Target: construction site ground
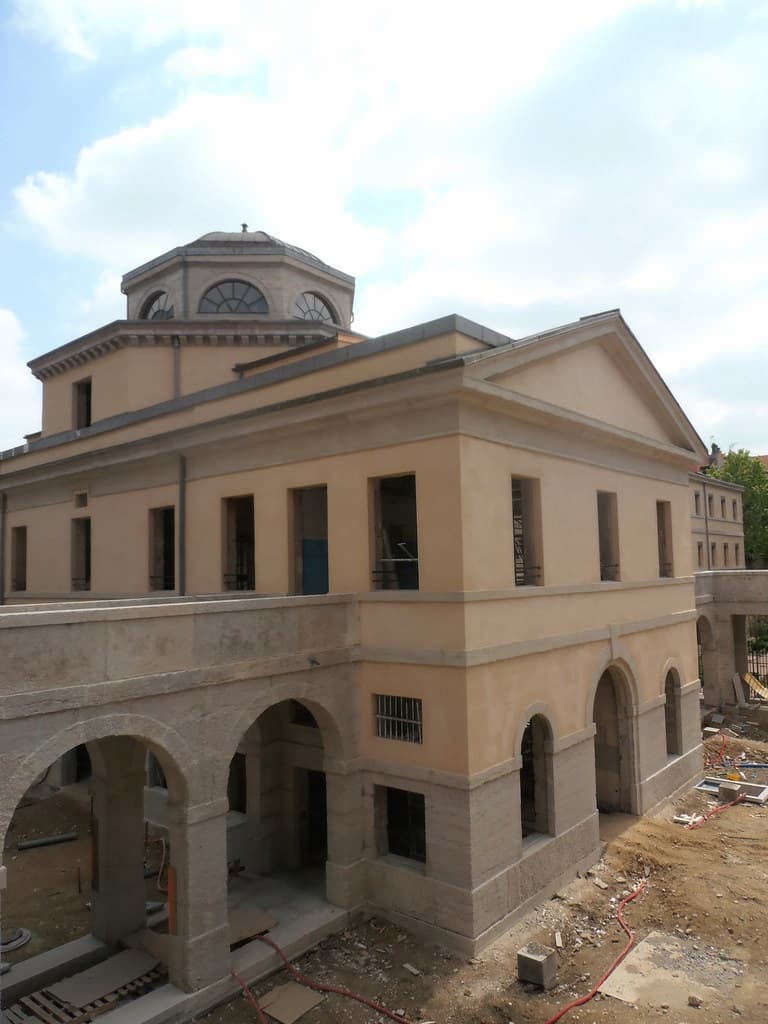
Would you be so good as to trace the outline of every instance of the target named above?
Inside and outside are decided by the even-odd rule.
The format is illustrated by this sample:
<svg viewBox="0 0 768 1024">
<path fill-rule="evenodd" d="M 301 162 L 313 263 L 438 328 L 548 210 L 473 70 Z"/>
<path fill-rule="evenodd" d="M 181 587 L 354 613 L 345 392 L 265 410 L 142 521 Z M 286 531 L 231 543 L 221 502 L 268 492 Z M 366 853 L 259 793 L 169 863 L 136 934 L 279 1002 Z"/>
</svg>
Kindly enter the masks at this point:
<svg viewBox="0 0 768 1024">
<path fill-rule="evenodd" d="M 624 946 L 626 938 L 616 921 L 616 903 L 646 877 L 646 888 L 624 911 L 639 941 L 655 930 L 677 937 L 684 950 L 685 964 L 678 977 L 685 1003 L 690 995 L 702 1005 L 680 1009 L 658 989 L 658 1000 L 635 1005 L 603 995 L 568 1013 L 564 1021 L 646 1024 L 666 1020 L 673 1024 L 722 1024 L 733 1021 L 761 1024 L 768 1019 L 768 942 L 764 936 L 768 911 L 768 807 L 740 803 L 691 831 L 671 821 L 674 814 L 705 811 L 713 801 L 701 792 L 689 791 L 654 818 L 636 819 L 615 814 L 604 819 L 605 855 L 592 872 L 571 882 L 474 959 L 423 942 L 379 917 L 366 920 L 327 940 L 296 962 L 302 972 L 318 982 L 350 989 L 384 1005 L 405 1020 L 449 1024 L 543 1024 L 564 1004 L 589 991 Z M 3 957 L 13 963 L 88 932 L 88 807 L 61 794 L 19 808 L 9 835 L 3 862 L 8 866 L 8 889 L 3 895 L 3 926 L 23 927 L 33 932 L 30 944 Z M 516 953 L 531 940 L 555 947 L 555 932 L 561 935 L 556 986 L 546 993 L 517 981 Z M 372 1009 L 331 994 L 301 1018 L 302 1024 L 362 1024 L 382 1020 Z M 749 760 L 768 761 L 768 742 L 749 726 L 736 736 L 726 729 L 726 756 L 746 753 Z M 254 1008 L 241 996 L 209 1013 L 208 1024 L 246 1024 L 255 1020 Z M 76 842 L 17 853 L 16 840 L 75 829 L 82 835 Z M 288 980 L 285 970 L 253 987 L 256 998 Z M 718 736 L 706 741 L 708 757 L 717 757 L 723 740 Z M 768 771 L 744 771 L 751 781 L 768 781 Z M 147 880 L 147 899 L 158 899 L 153 879 Z"/>
</svg>

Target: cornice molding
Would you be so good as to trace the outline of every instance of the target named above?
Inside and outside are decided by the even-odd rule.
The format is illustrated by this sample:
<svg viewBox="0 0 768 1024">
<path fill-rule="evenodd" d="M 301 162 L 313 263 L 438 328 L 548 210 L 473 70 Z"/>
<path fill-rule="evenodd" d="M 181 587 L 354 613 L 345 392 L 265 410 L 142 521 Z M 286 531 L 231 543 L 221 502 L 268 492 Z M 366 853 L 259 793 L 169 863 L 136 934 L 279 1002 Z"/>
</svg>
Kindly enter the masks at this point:
<svg viewBox="0 0 768 1024">
<path fill-rule="evenodd" d="M 30 361 L 27 365 L 38 380 L 44 381 L 120 349 L 135 347 L 253 347 L 286 346 L 297 349 L 321 340 L 329 340 L 336 335 L 338 328 L 311 321 L 265 319 L 261 321 L 245 320 L 239 317 L 227 318 L 216 317 L 207 319 L 152 321 L 116 321 Z"/>
</svg>

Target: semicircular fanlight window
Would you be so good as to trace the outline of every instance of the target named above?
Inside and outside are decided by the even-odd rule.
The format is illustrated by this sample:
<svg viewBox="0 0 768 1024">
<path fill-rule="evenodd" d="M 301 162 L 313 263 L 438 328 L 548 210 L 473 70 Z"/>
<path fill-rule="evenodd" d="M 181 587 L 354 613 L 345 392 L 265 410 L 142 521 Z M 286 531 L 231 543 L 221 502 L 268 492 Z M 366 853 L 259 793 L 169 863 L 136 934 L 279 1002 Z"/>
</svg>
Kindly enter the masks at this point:
<svg viewBox="0 0 768 1024">
<path fill-rule="evenodd" d="M 200 302 L 199 313 L 216 314 L 239 313 L 268 313 L 268 308 L 266 299 L 260 290 L 253 285 L 246 282 L 235 280 L 228 280 L 219 283 L 207 290 Z"/>
<path fill-rule="evenodd" d="M 328 304 L 318 294 L 311 292 L 304 292 L 299 296 L 294 305 L 293 313 L 295 317 L 307 320 L 312 320 L 327 323 L 337 322 L 335 316 Z"/>
<path fill-rule="evenodd" d="M 169 296 L 166 292 L 158 292 L 146 302 L 140 318 L 150 320 L 165 320 L 174 318 L 174 309 Z"/>
</svg>

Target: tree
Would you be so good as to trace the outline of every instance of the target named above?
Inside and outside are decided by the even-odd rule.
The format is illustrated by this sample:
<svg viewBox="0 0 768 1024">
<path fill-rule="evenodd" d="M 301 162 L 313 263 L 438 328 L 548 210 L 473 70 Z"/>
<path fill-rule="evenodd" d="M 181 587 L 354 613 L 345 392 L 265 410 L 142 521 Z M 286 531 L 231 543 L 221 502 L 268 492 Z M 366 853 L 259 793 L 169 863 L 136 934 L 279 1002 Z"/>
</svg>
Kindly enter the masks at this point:
<svg viewBox="0 0 768 1024">
<path fill-rule="evenodd" d="M 745 449 L 731 450 L 723 458 L 720 465 L 709 468 L 708 475 L 740 485 L 744 488 L 743 501 L 743 513 L 745 560 L 747 567 L 768 563 L 768 474 L 760 460 L 754 457 Z"/>
</svg>

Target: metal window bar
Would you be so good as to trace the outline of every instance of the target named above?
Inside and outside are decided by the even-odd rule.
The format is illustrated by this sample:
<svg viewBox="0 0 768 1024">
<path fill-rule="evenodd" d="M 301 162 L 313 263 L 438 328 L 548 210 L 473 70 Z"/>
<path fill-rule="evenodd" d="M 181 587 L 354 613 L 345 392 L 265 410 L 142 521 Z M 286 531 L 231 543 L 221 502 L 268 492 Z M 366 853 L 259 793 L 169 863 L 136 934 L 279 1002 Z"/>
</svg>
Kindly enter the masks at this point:
<svg viewBox="0 0 768 1024">
<path fill-rule="evenodd" d="M 384 551 L 390 551 L 390 555 L 383 555 L 377 558 L 375 567 L 372 572 L 372 581 L 375 590 L 404 589 L 418 589 L 418 557 L 412 554 L 406 542 L 397 542 L 392 549 L 386 541 L 386 531 L 383 531 L 385 540 L 384 545 Z"/>
<path fill-rule="evenodd" d="M 600 569 L 600 575 L 601 581 L 619 581 L 619 571 L 620 567 L 618 563 L 605 563 L 601 562 Z"/>
<path fill-rule="evenodd" d="M 422 699 L 416 698 L 382 695 L 376 695 L 376 708 L 375 712 L 376 726 L 376 735 L 381 738 L 392 739 L 421 744 L 423 740 Z"/>
<path fill-rule="evenodd" d="M 748 668 L 751 673 L 761 681 L 768 681 L 768 650 L 763 650 L 755 651 L 748 651 L 747 660 Z"/>
</svg>

